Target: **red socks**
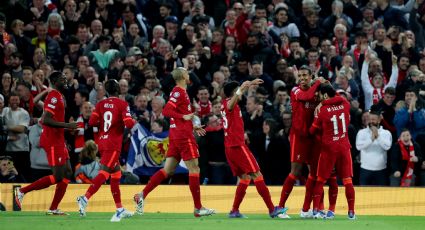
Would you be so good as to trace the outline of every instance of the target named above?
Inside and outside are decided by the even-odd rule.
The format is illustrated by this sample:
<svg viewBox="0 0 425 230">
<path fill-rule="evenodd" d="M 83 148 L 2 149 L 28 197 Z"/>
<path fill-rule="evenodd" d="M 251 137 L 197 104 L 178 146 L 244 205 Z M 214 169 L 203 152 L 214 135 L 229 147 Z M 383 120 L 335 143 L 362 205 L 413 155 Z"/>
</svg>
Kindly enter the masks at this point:
<svg viewBox="0 0 425 230">
<path fill-rule="evenodd" d="M 352 183 L 352 179 L 350 178 L 346 178 L 342 180 L 345 187 L 345 192 L 348 204 L 348 211 L 352 211 L 354 214 L 355 196 L 355 191 Z"/>
<path fill-rule="evenodd" d="M 189 173 L 189 183 L 190 191 L 191 191 L 194 203 L 194 207 L 199 210 L 202 206 L 200 198 L 200 186 L 199 173 Z"/>
<path fill-rule="evenodd" d="M 263 199 L 266 205 L 269 210 L 269 213 L 273 212 L 274 208 L 274 206 L 272 202 L 270 193 L 264 182 L 263 176 L 258 176 L 254 181 L 257 191 Z"/>
<path fill-rule="evenodd" d="M 307 212 L 310 208 L 310 203 L 311 205 L 312 199 L 313 191 L 315 183 L 315 179 L 313 176 L 309 175 L 305 186 L 306 189 L 304 202 L 302 210 L 303 212 Z"/>
<path fill-rule="evenodd" d="M 250 183 L 250 180 L 246 180 L 242 179 L 239 182 L 239 183 L 236 190 L 235 197 L 233 205 L 232 211 L 236 211 L 239 210 L 240 205 L 246 193 L 246 190 Z"/>
<path fill-rule="evenodd" d="M 117 209 L 122 207 L 120 192 L 120 188 L 119 188 L 121 176 L 121 171 L 117 171 L 117 172 L 111 174 L 110 186 L 112 195 Z"/>
<path fill-rule="evenodd" d="M 323 191 L 324 181 L 319 178 L 318 178 L 315 183 L 314 189 L 313 192 L 313 210 L 317 211 L 320 210 L 320 201 L 322 198 Z"/>
<path fill-rule="evenodd" d="M 143 198 L 146 198 L 149 193 L 159 185 L 162 181 L 168 177 L 168 176 L 164 169 L 161 169 L 153 175 L 150 179 L 148 183 L 143 190 Z"/>
<path fill-rule="evenodd" d="M 291 192 L 296 181 L 296 176 L 290 173 L 286 179 L 283 186 L 281 194 L 280 202 L 279 203 L 279 207 L 285 207 L 285 204 Z"/>
<path fill-rule="evenodd" d="M 48 187 L 56 183 L 55 178 L 53 175 L 49 175 L 51 176 L 47 176 L 43 177 L 29 185 L 20 189 L 21 192 L 25 194 L 34 190 L 40 190 Z"/>
<path fill-rule="evenodd" d="M 64 196 L 66 191 L 66 189 L 70 181 L 69 179 L 64 178 L 63 180 L 56 184 L 56 187 L 54 197 L 50 207 L 49 210 L 55 210 L 57 209 L 59 204 Z"/>
<path fill-rule="evenodd" d="M 329 210 L 333 212 L 335 212 L 335 208 L 338 194 L 338 186 L 336 177 L 332 177 L 328 179 L 329 189 L 328 195 L 329 197 Z"/>
<path fill-rule="evenodd" d="M 100 170 L 98 174 L 93 180 L 93 182 L 88 189 L 85 195 L 88 201 L 94 193 L 95 194 L 103 183 L 109 178 L 109 173 L 105 171 L 101 170 Z"/>
</svg>

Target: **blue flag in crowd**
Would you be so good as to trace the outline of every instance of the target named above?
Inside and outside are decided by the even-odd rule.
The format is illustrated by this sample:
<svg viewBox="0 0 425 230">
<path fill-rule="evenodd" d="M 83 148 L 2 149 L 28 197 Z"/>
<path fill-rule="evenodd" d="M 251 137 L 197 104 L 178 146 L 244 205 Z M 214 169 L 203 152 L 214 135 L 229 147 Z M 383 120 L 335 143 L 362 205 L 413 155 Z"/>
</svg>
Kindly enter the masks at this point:
<svg viewBox="0 0 425 230">
<path fill-rule="evenodd" d="M 166 153 L 168 149 L 169 141 L 168 135 L 168 131 L 163 132 L 159 133 L 152 133 L 140 124 L 136 124 L 132 131 L 131 144 L 128 154 L 127 163 L 127 171 L 131 172 L 139 176 L 150 176 L 160 169 L 164 167 Z M 177 167 L 175 174 L 176 173 L 186 173 L 188 172 L 183 162 Z"/>
</svg>

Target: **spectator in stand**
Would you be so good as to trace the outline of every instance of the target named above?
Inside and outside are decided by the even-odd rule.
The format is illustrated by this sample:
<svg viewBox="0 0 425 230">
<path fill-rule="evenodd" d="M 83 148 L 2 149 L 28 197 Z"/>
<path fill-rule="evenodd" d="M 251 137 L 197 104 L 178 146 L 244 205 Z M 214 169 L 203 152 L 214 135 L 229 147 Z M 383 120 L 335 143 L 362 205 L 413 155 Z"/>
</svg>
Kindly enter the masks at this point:
<svg viewBox="0 0 425 230">
<path fill-rule="evenodd" d="M 31 178 L 30 173 L 31 175 L 30 169 L 29 142 L 27 132 L 29 125 L 30 121 L 30 117 L 27 111 L 20 107 L 19 108 L 20 100 L 19 95 L 11 92 L 9 100 L 9 107 L 4 108 L 2 114 L 4 121 L 4 125 L 8 133 L 9 138 L 6 147 L 6 155 L 11 156 L 16 165 L 18 171 L 22 174 L 25 179 Z"/>
<path fill-rule="evenodd" d="M 23 76 L 23 70 L 22 66 L 23 60 L 23 56 L 22 54 L 18 52 L 15 52 L 10 55 L 9 66 L 9 68 L 13 78 L 19 80 L 17 81 L 22 81 Z"/>
<path fill-rule="evenodd" d="M 339 71 L 336 71 L 336 76 L 337 76 L 335 81 L 333 84 L 334 88 L 339 90 L 340 89 L 344 91 L 347 95 L 349 100 L 357 100 L 359 95 L 359 90 L 358 86 L 353 77 L 354 73 L 354 71 L 352 68 L 343 66 Z"/>
<path fill-rule="evenodd" d="M 397 130 L 397 136 L 400 136 L 403 129 L 407 128 L 412 136 L 414 140 L 415 140 L 422 145 L 421 141 L 417 139 L 419 135 L 425 133 L 425 101 L 419 97 L 419 95 L 416 89 L 410 88 L 405 93 L 405 99 L 403 103 L 403 101 L 399 101 L 396 106 L 396 113 L 394 119 L 394 123 Z"/>
<path fill-rule="evenodd" d="M 377 3 L 377 7 L 374 12 L 374 15 L 375 19 L 383 18 L 383 24 L 384 24 L 386 28 L 388 28 L 392 25 L 396 25 L 404 29 L 407 29 L 408 25 L 407 21 L 406 20 L 403 16 L 403 12 L 391 6 L 389 0 L 377 0 L 376 3 Z"/>
<path fill-rule="evenodd" d="M 98 148 L 96 144 L 93 140 L 88 140 L 84 143 L 84 147 L 82 148 L 81 155 L 79 159 L 80 164 L 77 165 L 74 173 L 75 179 L 77 183 L 92 184 L 92 180 L 97 176 L 100 169 L 100 165 L 99 160 L 97 157 L 98 153 Z"/>
<path fill-rule="evenodd" d="M 209 178 L 208 184 L 234 184 L 235 179 L 232 175 L 230 168 L 226 160 L 225 152 L 224 147 L 224 132 L 221 119 L 215 115 L 208 114 L 204 119 L 206 134 L 202 139 L 201 143 L 202 143 L 200 150 L 205 152 L 208 163 L 208 169 L 207 178 Z"/>
<path fill-rule="evenodd" d="M 30 157 L 31 165 L 31 177 L 27 179 L 29 183 L 37 180 L 43 177 L 51 174 L 51 170 L 48 164 L 47 156 L 44 149 L 40 147 L 40 139 L 42 128 L 41 121 L 37 120 L 33 125 L 29 127 L 29 141 L 31 145 Z"/>
<path fill-rule="evenodd" d="M 201 119 L 210 114 L 211 114 L 212 110 L 212 104 L 210 100 L 209 99 L 210 95 L 207 87 L 203 86 L 199 87 L 197 95 L 197 101 L 194 101 L 194 104 L 199 107 L 199 111 L 197 115 L 201 118 Z"/>
<path fill-rule="evenodd" d="M 130 107 L 133 107 L 134 105 L 134 96 L 130 94 L 129 93 L 129 84 L 127 80 L 125 79 L 121 79 L 119 80 L 120 92 L 119 97 L 123 100 L 124 100 L 128 103 Z"/>
<path fill-rule="evenodd" d="M 274 15 L 274 19 L 273 26 L 269 29 L 271 30 L 277 35 L 282 35 L 280 34 L 284 33 L 290 38 L 296 37 L 300 37 L 300 33 L 295 23 L 293 23 L 291 18 L 289 18 L 287 9 L 283 7 L 282 7 L 275 9 Z"/>
<path fill-rule="evenodd" d="M 284 112 L 291 112 L 290 96 L 289 95 L 287 88 L 283 86 L 279 87 L 279 89 L 278 87 L 274 96 L 273 109 L 272 108 L 273 115 L 272 113 L 273 117 L 277 122 L 281 118 Z"/>
<path fill-rule="evenodd" d="M 403 129 L 397 142 L 393 143 L 391 154 L 391 168 L 390 185 L 393 186 L 409 187 L 414 185 L 419 172 L 421 172 L 417 170 L 420 169 L 422 165 L 423 159 L 422 153 L 419 145 L 412 138 L 408 129 Z"/>
<path fill-rule="evenodd" d="M 20 175 L 15 167 L 11 157 L 7 156 L 0 156 L 0 183 L 20 183 L 25 182 L 21 175 Z"/>
<path fill-rule="evenodd" d="M 41 48 L 44 52 L 46 55 L 48 61 L 56 68 L 60 68 L 63 63 L 62 52 L 62 51 L 59 44 L 56 40 L 49 36 L 47 24 L 43 23 L 38 23 L 36 27 L 36 31 L 37 37 L 32 38 L 31 44 L 36 48 Z"/>
<path fill-rule="evenodd" d="M 277 131 L 277 124 L 275 120 L 269 118 L 264 120 L 262 128 L 263 133 L 264 134 L 260 136 L 259 145 L 257 145 L 259 157 L 260 168 L 264 169 L 262 173 L 263 173 L 266 184 L 271 185 L 281 185 L 285 178 L 285 175 L 289 174 L 290 170 L 290 159 L 289 140 L 284 136 L 279 135 Z"/>
<path fill-rule="evenodd" d="M 384 95 L 382 99 L 380 99 L 376 107 L 379 111 L 381 111 L 383 116 L 381 121 L 383 128 L 391 132 L 394 141 L 395 139 L 396 141 L 397 137 L 396 128 L 393 121 L 395 116 L 395 103 L 394 103 L 396 96 L 396 89 L 392 87 L 389 87 L 385 89 Z"/>
<path fill-rule="evenodd" d="M 11 72 L 4 72 L 2 75 L 1 82 L 0 93 L 5 97 L 6 103 L 4 104 L 8 105 L 8 100 L 10 95 L 13 90 L 14 92 L 14 87 L 12 83 L 12 77 L 10 73 Z"/>
<path fill-rule="evenodd" d="M 372 61 L 370 55 L 371 54 L 367 54 L 362 66 L 361 75 L 361 81 L 363 90 L 365 97 L 365 102 L 364 100 L 366 110 L 370 109 L 372 105 L 377 104 L 384 95 L 384 90 L 389 87 L 396 87 L 398 75 L 397 58 L 393 57 L 392 73 L 389 82 L 385 83 L 384 75 L 382 73 L 378 72 L 372 75 L 371 81 L 368 74 L 369 66 L 369 61 L 373 62 Z"/>
<path fill-rule="evenodd" d="M 369 113 L 369 119 L 370 119 L 368 127 L 362 129 L 357 133 L 356 142 L 356 147 L 360 152 L 360 159 L 361 163 L 360 167 L 360 185 L 377 185 L 384 186 L 388 184 L 387 167 L 387 151 L 391 148 L 392 142 L 391 133 L 380 126 L 382 113 L 373 108 Z"/>
</svg>

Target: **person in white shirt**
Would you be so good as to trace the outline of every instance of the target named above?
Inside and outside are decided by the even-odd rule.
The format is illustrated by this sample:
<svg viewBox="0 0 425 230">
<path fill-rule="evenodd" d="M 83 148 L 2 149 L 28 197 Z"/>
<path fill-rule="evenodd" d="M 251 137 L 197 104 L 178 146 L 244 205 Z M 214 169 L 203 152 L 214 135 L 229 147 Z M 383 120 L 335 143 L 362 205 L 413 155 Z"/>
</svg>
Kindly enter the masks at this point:
<svg viewBox="0 0 425 230">
<path fill-rule="evenodd" d="M 390 131 L 384 129 L 380 126 L 381 116 L 382 118 L 381 111 L 377 110 L 372 105 L 372 109 L 369 114 L 369 123 L 368 127 L 360 130 L 359 131 L 356 137 L 356 147 L 360 152 L 360 185 L 378 185 L 382 186 L 387 185 L 388 176 L 387 173 L 387 151 L 391 148 L 392 142 L 392 136 Z"/>
</svg>

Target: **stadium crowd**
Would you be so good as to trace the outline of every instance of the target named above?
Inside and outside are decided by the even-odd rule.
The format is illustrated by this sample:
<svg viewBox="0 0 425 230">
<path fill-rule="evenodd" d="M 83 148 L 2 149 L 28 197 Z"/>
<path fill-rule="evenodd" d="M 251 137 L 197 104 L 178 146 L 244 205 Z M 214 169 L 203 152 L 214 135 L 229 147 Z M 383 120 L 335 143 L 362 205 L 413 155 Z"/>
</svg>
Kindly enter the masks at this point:
<svg viewBox="0 0 425 230">
<path fill-rule="evenodd" d="M 213 184 L 232 184 L 236 182 L 230 171 L 224 152 L 224 135 L 220 113 L 223 85 L 230 80 L 241 81 L 259 79 L 264 80 L 264 85 L 250 87 L 240 103 L 245 127 L 245 140 L 260 164 L 267 184 L 281 185 L 290 171 L 290 148 L 288 136 L 292 120 L 290 94 L 298 79 L 298 67 L 308 65 L 316 77 L 322 77 L 331 82 L 339 94 L 345 96 L 351 103 L 351 123 L 348 128 L 351 142 L 355 185 L 425 186 L 425 19 L 425 5 L 423 0 L 242 0 L 218 0 L 212 1 L 190 0 L 27 0 L 5 0 L 0 3 L 0 122 L 0 182 L 31 182 L 51 173 L 43 150 L 39 145 L 39 138 L 42 131 L 40 123 L 44 98 L 49 90 L 48 78 L 54 69 L 61 71 L 66 75 L 68 86 L 66 94 L 66 121 L 77 121 L 80 125 L 77 132 L 66 132 L 68 149 L 75 172 L 75 182 L 90 183 L 99 169 L 96 154 L 97 148 L 90 140 L 96 140 L 98 129 L 88 126 L 89 117 L 95 104 L 107 96 L 103 84 L 108 79 L 119 80 L 121 98 L 129 103 L 132 115 L 141 124 L 155 134 L 168 129 L 169 122 L 161 112 L 175 83 L 169 72 L 178 67 L 184 67 L 190 71 L 190 84 L 187 90 L 200 122 L 204 125 L 208 135 L 198 138 L 202 182 Z M 130 139 L 125 135 L 121 160 L 124 171 Z M 124 183 L 147 182 L 130 172 L 125 172 Z"/>
</svg>

